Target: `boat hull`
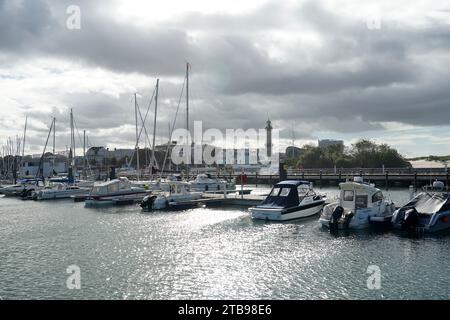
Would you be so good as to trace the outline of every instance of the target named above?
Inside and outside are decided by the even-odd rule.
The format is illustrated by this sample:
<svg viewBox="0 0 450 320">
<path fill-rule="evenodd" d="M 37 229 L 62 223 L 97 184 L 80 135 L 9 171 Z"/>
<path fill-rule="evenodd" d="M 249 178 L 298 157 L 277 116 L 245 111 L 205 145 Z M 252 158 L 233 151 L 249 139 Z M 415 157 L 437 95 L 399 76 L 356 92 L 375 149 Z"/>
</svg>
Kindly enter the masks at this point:
<svg viewBox="0 0 450 320">
<path fill-rule="evenodd" d="M 301 205 L 297 207 L 291 208 L 273 208 L 253 207 L 249 209 L 252 218 L 259 220 L 284 221 L 305 218 L 313 216 L 319 213 L 322 209 L 325 203 L 326 202 L 322 200 L 308 205 Z"/>
<path fill-rule="evenodd" d="M 142 201 L 144 197 L 150 194 L 152 192 L 141 192 L 137 193 L 127 194 L 122 195 L 106 196 L 94 196 L 96 197 L 91 196 L 87 197 L 85 201 L 85 207 L 98 207 L 111 206 L 131 204 L 138 203 Z"/>
<path fill-rule="evenodd" d="M 51 192 L 39 192 L 36 197 L 36 200 L 42 201 L 44 200 L 48 200 L 65 199 L 70 198 L 76 196 L 88 195 L 90 190 L 86 189 L 88 190 L 67 191 Z"/>
</svg>

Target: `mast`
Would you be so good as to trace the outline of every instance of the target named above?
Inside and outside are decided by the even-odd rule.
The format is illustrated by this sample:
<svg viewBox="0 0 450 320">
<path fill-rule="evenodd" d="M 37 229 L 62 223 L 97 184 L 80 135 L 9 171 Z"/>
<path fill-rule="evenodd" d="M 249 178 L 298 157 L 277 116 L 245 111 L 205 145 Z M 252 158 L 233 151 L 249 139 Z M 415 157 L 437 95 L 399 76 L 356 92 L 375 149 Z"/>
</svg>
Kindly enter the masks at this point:
<svg viewBox="0 0 450 320">
<path fill-rule="evenodd" d="M 186 131 L 187 137 L 187 142 L 188 146 L 187 146 L 190 150 L 191 146 L 190 136 L 189 125 L 189 73 L 190 65 L 188 61 L 186 64 L 186 127 L 187 133 Z M 189 163 L 192 159 L 187 159 L 186 168 L 187 176 L 189 180 Z M 187 153 L 190 154 L 190 152 Z"/>
<path fill-rule="evenodd" d="M 155 112 L 154 117 L 153 132 L 152 151 L 152 159 L 151 161 L 152 169 L 155 162 L 155 148 L 156 130 L 156 123 L 158 107 L 158 103 L 159 85 L 159 79 L 157 79 L 156 89 L 155 100 Z M 151 175 L 153 176 L 153 169 Z"/>
<path fill-rule="evenodd" d="M 25 124 L 24 129 L 23 143 L 22 150 L 22 158 L 24 157 L 25 153 L 25 146 L 26 138 L 27 126 L 28 116 L 26 116 Z"/>
<path fill-rule="evenodd" d="M 71 165 L 73 166 L 75 162 L 76 151 L 75 150 L 76 146 L 75 145 L 74 125 L 73 110 L 74 109 L 71 109 L 70 116 L 71 135 L 71 141 L 72 157 L 72 161 Z"/>
<path fill-rule="evenodd" d="M 42 169 L 43 169 L 43 162 L 45 154 L 46 149 L 48 144 L 49 139 L 55 123 L 55 118 L 53 118 L 48 134 L 44 148 L 41 156 L 36 174 L 35 178 L 38 178 L 42 167 Z M 44 176 L 44 172 L 42 172 L 42 177 Z"/>
<path fill-rule="evenodd" d="M 189 131 L 189 74 L 190 64 L 188 63 L 186 63 L 186 129 L 188 133 Z"/>
<path fill-rule="evenodd" d="M 141 180 L 140 179 L 140 175 L 139 160 L 139 144 L 138 125 L 138 110 L 137 99 L 137 95 L 135 92 L 134 96 L 135 104 L 135 116 L 136 134 L 136 153 L 137 167 L 136 165 L 137 181 Z"/>
<path fill-rule="evenodd" d="M 86 173 L 86 130 L 83 130 L 83 176 L 85 180 L 87 178 Z"/>
<path fill-rule="evenodd" d="M 55 152 L 56 144 L 56 119 L 54 116 L 53 133 L 53 151 L 52 149 L 53 156 L 52 167 L 53 165 L 52 172 L 53 170 L 52 174 L 55 170 L 55 162 L 56 154 L 55 156 L 56 150 Z"/>
</svg>

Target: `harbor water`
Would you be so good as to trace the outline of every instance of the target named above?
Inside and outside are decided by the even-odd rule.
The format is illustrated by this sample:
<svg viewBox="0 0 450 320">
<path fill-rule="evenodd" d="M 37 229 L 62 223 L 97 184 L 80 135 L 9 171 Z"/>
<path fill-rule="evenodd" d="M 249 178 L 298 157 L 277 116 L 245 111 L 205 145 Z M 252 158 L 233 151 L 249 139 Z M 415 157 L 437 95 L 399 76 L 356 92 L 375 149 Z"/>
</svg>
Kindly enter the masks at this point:
<svg viewBox="0 0 450 320">
<path fill-rule="evenodd" d="M 17 199 L 0 197 L 0 299 L 450 299 L 450 279 L 448 272 L 450 265 L 450 235 L 412 237 L 390 230 L 373 230 L 334 235 L 319 227 L 318 217 L 282 223 L 252 221 L 246 209 L 232 208 L 199 208 L 175 212 L 142 213 L 139 206 L 130 206 L 96 209 L 85 208 L 83 203 L 76 203 L 66 200 L 47 202 L 22 201 Z M 71 275 L 66 270 L 71 266 L 79 266 L 81 289 L 69 289 L 66 282 Z M 395 203 L 404 204 L 409 198 L 407 189 L 384 191 Z M 381 282 L 378 288 L 368 286 L 370 265 L 380 269 Z M 337 193 L 337 188 L 320 189 L 332 199 Z M 268 188 L 258 188 L 256 192 L 265 193 Z"/>
</svg>

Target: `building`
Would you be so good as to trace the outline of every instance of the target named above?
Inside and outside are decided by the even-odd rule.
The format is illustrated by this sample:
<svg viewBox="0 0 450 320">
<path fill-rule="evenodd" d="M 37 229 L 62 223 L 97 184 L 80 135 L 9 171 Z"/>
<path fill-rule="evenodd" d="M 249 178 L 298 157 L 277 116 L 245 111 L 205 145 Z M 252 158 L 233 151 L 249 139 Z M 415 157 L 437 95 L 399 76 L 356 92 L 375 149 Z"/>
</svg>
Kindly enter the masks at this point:
<svg viewBox="0 0 450 320">
<path fill-rule="evenodd" d="M 29 157 L 30 156 L 25 157 L 19 169 L 19 176 L 37 176 L 50 177 L 56 174 L 62 174 L 68 172 L 68 158 L 57 154 L 56 156 L 50 156 L 46 157 L 42 160 L 41 169 L 41 174 L 38 174 L 38 170 L 41 159 L 37 158 Z"/>
<path fill-rule="evenodd" d="M 91 164 L 99 164 L 103 163 L 107 160 L 115 159 L 119 161 L 126 159 L 131 159 L 136 151 L 132 149 L 119 149 L 109 150 L 109 148 L 101 147 L 91 147 L 86 153 L 87 161 Z"/>
<path fill-rule="evenodd" d="M 342 140 L 325 139 L 323 140 L 318 140 L 318 146 L 321 148 L 325 148 L 331 146 L 337 145 L 344 146 L 344 141 Z"/>
</svg>

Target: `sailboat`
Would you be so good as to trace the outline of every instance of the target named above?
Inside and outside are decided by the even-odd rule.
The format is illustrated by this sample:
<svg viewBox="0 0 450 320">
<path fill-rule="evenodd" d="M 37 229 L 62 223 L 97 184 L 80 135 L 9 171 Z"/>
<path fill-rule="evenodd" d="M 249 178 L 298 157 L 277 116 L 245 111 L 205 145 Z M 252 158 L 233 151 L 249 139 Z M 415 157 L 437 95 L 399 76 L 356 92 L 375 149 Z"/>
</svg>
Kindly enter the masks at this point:
<svg viewBox="0 0 450 320">
<path fill-rule="evenodd" d="M 78 196 L 87 196 L 91 189 L 85 182 L 74 180 L 75 162 L 76 151 L 75 138 L 75 129 L 73 111 L 71 108 L 70 113 L 71 145 L 69 155 L 69 170 L 67 179 L 50 179 L 49 183 L 46 188 L 34 191 L 32 198 L 35 200 L 49 200 L 71 198 Z M 53 129 L 53 153 L 55 156 L 55 120 L 54 118 Z"/>
</svg>

